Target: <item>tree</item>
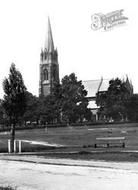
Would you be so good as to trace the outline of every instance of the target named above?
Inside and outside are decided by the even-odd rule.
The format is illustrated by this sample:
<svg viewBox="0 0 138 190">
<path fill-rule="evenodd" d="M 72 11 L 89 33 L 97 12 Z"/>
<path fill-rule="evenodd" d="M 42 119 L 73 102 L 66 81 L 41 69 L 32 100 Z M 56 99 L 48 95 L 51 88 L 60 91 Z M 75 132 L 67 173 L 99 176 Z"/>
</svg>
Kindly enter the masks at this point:
<svg viewBox="0 0 138 190">
<path fill-rule="evenodd" d="M 126 103 L 127 112 L 128 118 L 131 122 L 132 121 L 137 122 L 138 120 L 138 94 L 135 94 L 131 96 Z"/>
<path fill-rule="evenodd" d="M 106 100 L 107 102 L 107 91 L 103 91 L 105 92 L 98 92 L 96 95 L 96 103 L 99 108 L 98 111 L 98 113 L 101 119 L 105 118 L 103 117 L 107 115 Z"/>
<path fill-rule="evenodd" d="M 39 108 L 40 116 L 40 122 L 43 124 L 50 124 L 57 123 L 59 121 L 60 113 L 59 109 L 58 108 L 57 100 L 53 94 L 49 95 L 45 97 L 43 97 L 40 101 L 40 110 Z"/>
<path fill-rule="evenodd" d="M 39 111 L 37 111 L 39 114 L 39 119 L 42 125 L 43 124 L 57 123 L 61 122 L 60 116 L 61 114 L 62 95 L 61 85 L 59 83 L 55 83 L 51 94 L 45 97 L 44 96 L 40 96 L 39 99 L 39 105 L 37 110 Z"/>
<path fill-rule="evenodd" d="M 88 117 L 88 113 L 89 109 L 87 108 L 88 104 L 88 101 L 86 97 L 87 93 L 86 89 L 85 91 L 83 84 L 82 86 L 82 81 L 78 81 L 77 78 L 74 73 L 73 73 L 68 76 L 67 75 L 63 78 L 61 83 L 62 97 L 62 116 L 63 120 L 68 121 L 66 122 L 71 122 L 82 121 L 85 117 L 86 112 Z"/>
<path fill-rule="evenodd" d="M 100 114 L 106 115 L 107 117 L 111 117 L 115 120 L 122 120 L 127 117 L 126 103 L 132 94 L 131 95 L 132 91 L 128 88 L 128 83 L 127 86 L 125 81 L 122 81 L 118 78 L 117 78 L 109 81 L 109 86 L 107 91 L 105 92 L 103 92 L 97 93 L 96 102 L 99 107 L 100 105 L 100 110 L 99 108 Z"/>
<path fill-rule="evenodd" d="M 22 120 L 26 123 L 28 121 L 33 122 L 37 122 L 37 124 L 40 116 L 39 109 L 39 107 L 40 103 L 39 98 L 30 93 L 31 92 L 26 91 L 26 110 L 22 118 Z"/>
<path fill-rule="evenodd" d="M 15 126 L 18 122 L 20 118 L 24 113 L 26 108 L 26 95 L 25 97 L 26 89 L 23 79 L 21 74 L 16 68 L 14 64 L 12 64 L 10 68 L 9 77 L 4 79 L 3 84 L 4 95 L 4 99 L 2 103 L 5 113 L 9 120 L 11 125 L 11 150 L 13 153 L 14 149 L 15 131 Z"/>
<path fill-rule="evenodd" d="M 0 98 L 0 124 L 2 124 L 2 126 L 5 122 L 4 118 L 4 114 L 2 104 L 2 100 Z"/>
</svg>

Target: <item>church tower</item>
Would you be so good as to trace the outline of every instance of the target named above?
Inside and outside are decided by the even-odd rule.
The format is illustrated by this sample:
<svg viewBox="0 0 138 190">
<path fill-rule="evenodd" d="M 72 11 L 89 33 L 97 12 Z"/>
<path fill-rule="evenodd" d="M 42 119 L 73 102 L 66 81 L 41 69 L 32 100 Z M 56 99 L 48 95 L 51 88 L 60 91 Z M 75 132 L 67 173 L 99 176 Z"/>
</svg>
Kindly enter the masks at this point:
<svg viewBox="0 0 138 190">
<path fill-rule="evenodd" d="M 58 54 L 57 49 L 54 48 L 54 44 L 53 40 L 51 27 L 49 18 L 48 17 L 48 21 L 46 37 L 44 48 L 44 49 L 41 50 L 40 59 L 40 73 L 39 90 L 39 96 L 46 96 L 52 94 L 52 90 L 55 84 L 59 83 L 59 71 L 58 58 Z"/>
</svg>

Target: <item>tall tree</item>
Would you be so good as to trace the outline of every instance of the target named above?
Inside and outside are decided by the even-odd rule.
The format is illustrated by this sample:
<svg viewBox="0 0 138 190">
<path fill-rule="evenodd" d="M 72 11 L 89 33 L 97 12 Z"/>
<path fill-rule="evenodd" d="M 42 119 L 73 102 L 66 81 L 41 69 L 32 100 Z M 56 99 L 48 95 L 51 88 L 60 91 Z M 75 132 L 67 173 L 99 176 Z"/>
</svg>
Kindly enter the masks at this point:
<svg viewBox="0 0 138 190">
<path fill-rule="evenodd" d="M 24 114 L 26 107 L 26 95 L 25 97 L 26 89 L 22 76 L 20 72 L 16 69 L 15 64 L 11 64 L 9 75 L 9 77 L 4 79 L 3 83 L 4 97 L 3 103 L 2 103 L 5 113 L 9 120 L 11 125 L 11 150 L 13 153 L 14 149 L 15 131 L 15 126 L 18 122 L 20 117 Z"/>
<path fill-rule="evenodd" d="M 26 123 L 28 121 L 32 122 L 36 122 L 38 123 L 40 112 L 39 114 L 39 109 L 40 103 L 39 98 L 35 96 L 29 92 L 27 90 L 26 95 L 26 110 L 22 118 L 22 120 Z"/>
<path fill-rule="evenodd" d="M 128 100 L 126 103 L 127 114 L 128 116 L 128 120 L 135 122 L 138 122 L 138 94 L 133 94 Z"/>
<path fill-rule="evenodd" d="M 62 111 L 63 119 L 64 119 L 68 122 L 75 122 L 78 120 L 82 121 L 84 119 L 86 112 L 88 116 L 88 111 L 89 111 L 87 107 L 88 105 L 88 101 L 86 97 L 87 93 L 86 89 L 85 91 L 83 84 L 82 86 L 82 81 L 78 81 L 77 78 L 74 73 L 73 73 L 68 76 L 65 76 L 62 80 L 61 84 L 62 94 Z"/>
<path fill-rule="evenodd" d="M 130 90 L 128 88 L 126 84 L 126 82 L 122 81 L 118 78 L 117 78 L 109 81 L 109 86 L 107 92 L 97 93 L 96 102 L 99 107 L 100 105 L 100 109 L 99 111 L 104 115 L 111 117 L 115 120 L 120 120 L 126 118 L 127 115 L 126 106 L 125 106 L 127 101 L 130 97 L 132 95 Z"/>
<path fill-rule="evenodd" d="M 5 121 L 4 120 L 4 114 L 2 104 L 2 100 L 0 98 L 0 124 L 2 124 L 3 125 Z"/>
<path fill-rule="evenodd" d="M 54 96 L 53 95 L 49 95 L 47 96 L 42 99 L 41 99 L 40 103 L 41 101 L 40 112 L 40 120 L 42 124 L 50 124 L 57 123 L 59 116 L 60 113 L 59 113 L 56 100 Z"/>
</svg>

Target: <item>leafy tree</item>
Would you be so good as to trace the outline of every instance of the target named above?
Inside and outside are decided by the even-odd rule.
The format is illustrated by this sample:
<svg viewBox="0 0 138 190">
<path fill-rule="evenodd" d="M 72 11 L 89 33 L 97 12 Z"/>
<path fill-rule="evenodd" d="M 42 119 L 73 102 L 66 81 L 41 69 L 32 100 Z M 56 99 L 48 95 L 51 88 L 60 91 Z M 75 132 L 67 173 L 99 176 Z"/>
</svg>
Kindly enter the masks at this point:
<svg viewBox="0 0 138 190">
<path fill-rule="evenodd" d="M 61 85 L 59 83 L 55 83 L 51 94 L 45 97 L 41 96 L 40 98 L 39 96 L 39 105 L 37 110 L 39 111 L 37 111 L 39 114 L 39 119 L 42 125 L 43 124 L 56 123 L 62 121 L 60 120 L 61 110 L 61 104 L 62 100 L 61 102 L 62 96 Z"/>
<path fill-rule="evenodd" d="M 61 122 L 62 120 L 61 116 L 62 114 L 62 100 L 63 98 L 62 87 L 60 83 L 56 83 L 53 89 L 53 94 L 55 101 L 55 106 L 57 110 L 57 119 L 56 117 L 57 121 L 57 122 Z"/>
<path fill-rule="evenodd" d="M 107 117 L 111 117 L 115 120 L 122 120 L 127 117 L 126 104 L 127 100 L 130 98 L 131 94 L 130 90 L 129 90 L 124 81 L 122 81 L 118 78 L 117 78 L 109 81 L 109 86 L 107 92 L 105 92 L 97 93 L 96 102 L 99 107 L 100 105 L 100 114 L 106 115 Z"/>
<path fill-rule="evenodd" d="M 39 114 L 40 112 L 40 122 L 43 124 L 57 123 L 59 120 L 60 115 L 57 99 L 52 93 L 51 95 L 49 95 L 45 97 L 43 97 L 40 101 Z"/>
<path fill-rule="evenodd" d="M 32 122 L 36 121 L 38 124 L 39 116 L 40 118 L 39 107 L 40 103 L 39 98 L 35 96 L 29 92 L 27 90 L 26 95 L 26 110 L 23 116 L 22 120 L 26 122 L 25 123 L 28 121 Z"/>
<path fill-rule="evenodd" d="M 73 73 L 68 76 L 67 75 L 63 78 L 61 83 L 62 95 L 62 119 L 68 122 L 75 122 L 78 120 L 82 121 L 84 118 L 86 113 L 88 114 L 89 109 L 87 108 L 88 104 L 88 100 L 86 99 L 87 91 L 85 90 L 83 84 L 82 86 L 82 81 L 78 81 L 77 78 L 74 73 Z"/>
<path fill-rule="evenodd" d="M 15 126 L 18 122 L 20 118 L 24 113 L 26 108 L 26 95 L 25 97 L 26 89 L 23 79 L 21 74 L 16 68 L 14 64 L 12 64 L 10 68 L 9 77 L 4 79 L 3 84 L 4 95 L 4 99 L 2 103 L 5 113 L 10 122 L 11 126 L 11 149 L 12 153 L 14 149 L 15 129 Z"/>
<path fill-rule="evenodd" d="M 105 92 L 98 92 L 96 95 L 96 103 L 99 108 L 98 111 L 98 113 L 101 119 L 104 118 L 105 115 L 106 117 L 107 113 L 106 103 L 107 99 L 107 91 L 103 91 Z"/>
<path fill-rule="evenodd" d="M 138 121 L 138 94 L 135 94 L 131 96 L 126 103 L 127 112 L 128 118 L 130 121 Z"/>
</svg>

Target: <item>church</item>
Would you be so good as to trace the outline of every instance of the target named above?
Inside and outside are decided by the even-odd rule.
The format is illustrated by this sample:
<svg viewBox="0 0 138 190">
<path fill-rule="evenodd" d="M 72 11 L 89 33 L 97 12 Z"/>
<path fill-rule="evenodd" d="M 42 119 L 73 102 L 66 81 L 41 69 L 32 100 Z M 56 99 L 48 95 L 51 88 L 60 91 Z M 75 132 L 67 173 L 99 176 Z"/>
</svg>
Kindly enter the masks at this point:
<svg viewBox="0 0 138 190">
<path fill-rule="evenodd" d="M 58 52 L 56 48 L 55 50 L 54 43 L 52 34 L 51 23 L 50 25 L 50 20 L 48 17 L 48 21 L 46 37 L 44 48 L 41 50 L 40 59 L 40 71 L 39 90 L 39 96 L 46 96 L 52 93 L 52 90 L 55 84 L 60 82 L 59 75 L 59 69 L 58 56 Z M 92 80 L 82 81 L 82 83 L 87 91 L 87 97 L 89 101 L 89 105 L 88 106 L 91 110 L 96 121 L 97 119 L 98 121 L 98 107 L 96 104 L 96 95 L 97 93 L 101 93 L 106 92 L 109 86 L 109 79 L 104 79 L 102 78 L 97 80 Z M 127 76 L 126 80 L 126 84 L 128 85 L 128 89 L 131 86 L 133 91 L 133 87 Z"/>
<path fill-rule="evenodd" d="M 51 27 L 49 17 L 48 19 L 48 23 L 46 37 L 44 49 L 41 50 L 40 59 L 40 73 L 39 90 L 39 96 L 46 96 L 52 93 L 52 90 L 55 84 L 58 83 L 59 83 L 59 69 L 58 58 L 58 54 L 57 49 L 54 48 L 54 44 L 53 39 Z"/>
</svg>

